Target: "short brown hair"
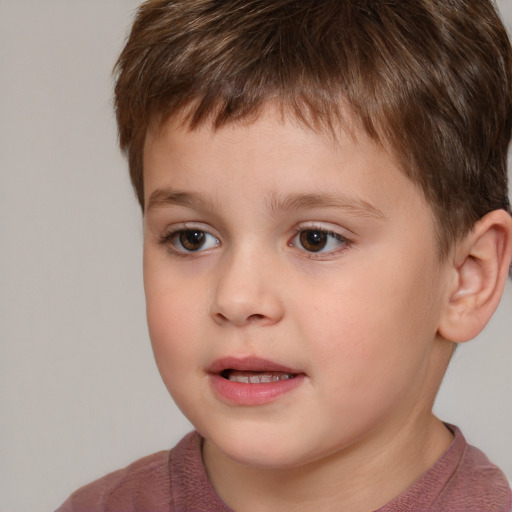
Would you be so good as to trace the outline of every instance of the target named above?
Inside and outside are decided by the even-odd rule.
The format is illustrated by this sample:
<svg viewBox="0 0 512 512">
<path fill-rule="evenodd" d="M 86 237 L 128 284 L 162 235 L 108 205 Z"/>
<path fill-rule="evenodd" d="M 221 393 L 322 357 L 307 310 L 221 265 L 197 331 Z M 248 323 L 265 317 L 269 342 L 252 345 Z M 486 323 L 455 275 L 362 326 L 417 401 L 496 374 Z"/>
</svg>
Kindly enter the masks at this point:
<svg viewBox="0 0 512 512">
<path fill-rule="evenodd" d="M 410 179 L 419 186 L 432 207 L 437 221 L 441 252 L 445 255 L 453 241 L 468 231 L 480 217 L 495 209 L 510 209 L 507 191 L 507 153 L 512 123 L 512 53 L 507 33 L 491 0 L 223 0 L 149 0 L 140 6 L 127 42 L 116 64 L 115 105 L 121 148 L 128 154 L 131 178 L 140 203 L 144 209 L 142 156 L 146 133 L 152 122 L 162 123 L 184 111 L 191 129 L 210 119 L 214 127 L 256 115 L 267 102 L 275 101 L 307 125 L 337 127 L 347 109 L 370 137 L 394 151 Z"/>
</svg>

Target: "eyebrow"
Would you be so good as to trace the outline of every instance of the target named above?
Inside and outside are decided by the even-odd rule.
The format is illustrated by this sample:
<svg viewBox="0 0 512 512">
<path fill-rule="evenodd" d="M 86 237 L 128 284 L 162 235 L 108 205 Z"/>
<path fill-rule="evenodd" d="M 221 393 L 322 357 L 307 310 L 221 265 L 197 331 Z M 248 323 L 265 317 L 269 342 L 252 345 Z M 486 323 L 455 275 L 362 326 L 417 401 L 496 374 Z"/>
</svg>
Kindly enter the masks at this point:
<svg viewBox="0 0 512 512">
<path fill-rule="evenodd" d="M 210 210 L 214 209 L 214 202 L 210 199 L 197 194 L 176 190 L 169 188 L 158 188 L 152 192 L 148 200 L 146 208 L 146 212 L 157 209 L 172 206 L 198 207 L 202 209 Z"/>
<path fill-rule="evenodd" d="M 384 213 L 370 203 L 362 199 L 349 197 L 340 193 L 321 193 L 311 193 L 284 195 L 284 196 L 273 195 L 269 198 L 268 205 L 269 211 L 274 215 L 279 212 L 306 209 L 323 208 L 344 210 L 362 216 L 373 217 L 379 219 L 385 219 Z"/>
<path fill-rule="evenodd" d="M 348 197 L 342 194 L 321 192 L 317 193 L 285 194 L 285 195 L 270 194 L 267 200 L 267 208 L 271 215 L 275 215 L 281 212 L 313 209 L 317 208 L 340 209 L 362 216 L 373 217 L 379 219 L 385 218 L 383 212 L 365 200 Z M 215 203 L 211 198 L 198 194 L 165 188 L 158 188 L 151 193 L 147 203 L 146 211 L 172 206 L 195 207 L 210 211 L 215 209 Z"/>
</svg>

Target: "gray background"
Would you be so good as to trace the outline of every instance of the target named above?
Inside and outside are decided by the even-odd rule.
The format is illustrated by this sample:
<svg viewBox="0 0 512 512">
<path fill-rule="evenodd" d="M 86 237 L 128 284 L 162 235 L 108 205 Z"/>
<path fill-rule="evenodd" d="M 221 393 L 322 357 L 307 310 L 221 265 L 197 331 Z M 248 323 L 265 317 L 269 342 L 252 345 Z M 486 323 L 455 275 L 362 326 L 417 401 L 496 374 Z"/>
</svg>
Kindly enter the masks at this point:
<svg viewBox="0 0 512 512">
<path fill-rule="evenodd" d="M 173 404 L 156 372 L 146 331 L 141 269 L 142 220 L 128 181 L 126 166 L 116 147 L 116 132 L 111 108 L 112 66 L 125 38 L 137 0 L 0 0 L 0 337 L 0 512 L 40 512 L 55 509 L 72 490 L 145 454 L 172 446 L 190 427 Z M 512 286 L 509 282 L 499 311 L 480 338 L 459 348 L 437 400 L 436 410 L 443 419 L 460 425 L 470 441 L 480 447 L 512 477 L 512 339 Z M 511 0 L 499 2 L 509 27 L 512 23 Z"/>
</svg>

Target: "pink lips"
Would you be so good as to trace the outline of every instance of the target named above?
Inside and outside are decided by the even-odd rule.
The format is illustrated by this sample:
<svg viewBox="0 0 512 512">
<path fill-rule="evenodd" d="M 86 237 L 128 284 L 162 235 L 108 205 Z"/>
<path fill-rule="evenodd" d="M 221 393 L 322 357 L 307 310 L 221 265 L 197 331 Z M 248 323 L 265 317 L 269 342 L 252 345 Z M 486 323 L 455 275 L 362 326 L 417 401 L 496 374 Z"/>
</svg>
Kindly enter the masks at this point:
<svg viewBox="0 0 512 512">
<path fill-rule="evenodd" d="M 216 360 L 208 369 L 213 390 L 220 399 L 229 403 L 240 405 L 262 405 L 273 401 L 294 389 L 304 382 L 305 374 L 299 370 L 291 368 L 263 359 L 250 357 L 246 358 L 235 358 L 229 357 Z M 231 375 L 237 375 L 236 380 L 230 380 Z M 240 377 L 246 373 L 246 378 Z"/>
</svg>

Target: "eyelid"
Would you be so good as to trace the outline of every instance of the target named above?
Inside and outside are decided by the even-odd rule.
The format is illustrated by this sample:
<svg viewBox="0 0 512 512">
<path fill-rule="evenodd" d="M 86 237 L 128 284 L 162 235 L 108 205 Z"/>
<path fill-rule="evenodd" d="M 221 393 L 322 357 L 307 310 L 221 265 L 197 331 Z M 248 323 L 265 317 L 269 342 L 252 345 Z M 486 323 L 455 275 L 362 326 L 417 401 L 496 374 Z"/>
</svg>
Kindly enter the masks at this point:
<svg viewBox="0 0 512 512">
<path fill-rule="evenodd" d="M 167 250 L 174 255 L 185 257 L 198 256 L 203 253 L 207 252 L 221 245 L 220 237 L 212 230 L 210 226 L 207 226 L 201 223 L 193 222 L 194 223 L 187 222 L 185 223 L 180 223 L 168 226 L 162 234 L 158 238 L 158 243 L 162 245 L 166 246 Z M 183 250 L 177 248 L 175 244 L 172 243 L 172 239 L 182 232 L 189 231 L 194 231 L 194 230 L 202 232 L 209 236 L 213 237 L 217 243 L 215 247 L 211 247 L 204 249 L 199 249 L 195 251 L 190 251 L 183 248 Z"/>
<path fill-rule="evenodd" d="M 306 230 L 316 230 L 328 232 L 333 232 L 347 238 L 349 238 L 356 235 L 350 229 L 337 223 L 325 221 L 321 221 L 306 221 L 298 222 L 294 228 L 295 232 Z"/>
<path fill-rule="evenodd" d="M 308 258 L 323 258 L 341 253 L 354 243 L 353 239 L 339 231 L 347 231 L 342 229 L 338 226 L 334 227 L 332 224 L 328 223 L 310 222 L 312 223 L 301 223 L 294 228 L 294 234 L 288 244 L 291 247 L 293 247 L 306 254 Z M 316 252 L 314 251 L 308 251 L 307 249 L 295 246 L 293 242 L 303 231 L 320 231 L 330 236 L 339 242 L 339 247 L 327 251 L 321 250 Z"/>
</svg>

